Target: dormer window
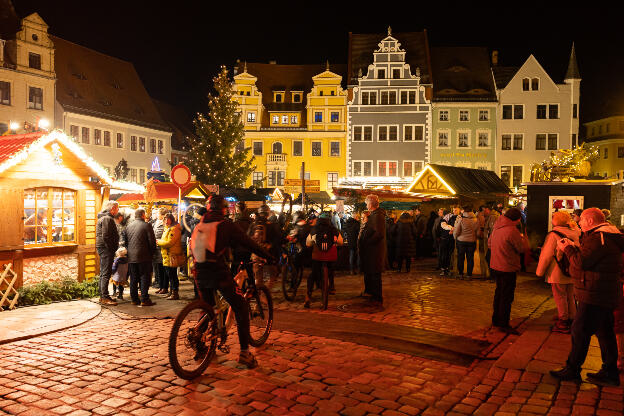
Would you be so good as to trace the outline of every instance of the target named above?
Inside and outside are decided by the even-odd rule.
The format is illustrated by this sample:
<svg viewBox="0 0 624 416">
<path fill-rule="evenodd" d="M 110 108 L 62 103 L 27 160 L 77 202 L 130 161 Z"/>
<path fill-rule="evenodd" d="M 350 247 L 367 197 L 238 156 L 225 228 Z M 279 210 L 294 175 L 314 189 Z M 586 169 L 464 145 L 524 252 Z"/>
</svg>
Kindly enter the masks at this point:
<svg viewBox="0 0 624 416">
<path fill-rule="evenodd" d="M 300 92 L 293 92 L 292 95 L 292 102 L 295 103 L 301 103 L 301 99 L 302 95 Z"/>
<path fill-rule="evenodd" d="M 274 94 L 274 102 L 279 103 L 285 102 L 284 101 L 284 91 L 275 91 Z"/>
<path fill-rule="evenodd" d="M 325 93 L 321 90 L 319 93 L 320 96 L 323 96 L 324 94 Z"/>
<path fill-rule="evenodd" d="M 278 102 L 282 102 L 282 94 L 276 94 L 275 97 L 275 101 Z"/>
<path fill-rule="evenodd" d="M 335 95 L 335 91 L 332 90 L 331 93 L 332 97 L 333 96 Z"/>
</svg>

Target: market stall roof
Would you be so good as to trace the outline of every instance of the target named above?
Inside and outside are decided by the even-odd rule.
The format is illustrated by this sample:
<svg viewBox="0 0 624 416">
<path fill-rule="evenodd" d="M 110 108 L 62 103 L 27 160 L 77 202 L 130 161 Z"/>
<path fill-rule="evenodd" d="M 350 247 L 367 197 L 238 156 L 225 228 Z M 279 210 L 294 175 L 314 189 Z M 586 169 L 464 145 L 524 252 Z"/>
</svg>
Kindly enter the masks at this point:
<svg viewBox="0 0 624 416">
<path fill-rule="evenodd" d="M 428 164 L 423 169 L 416 177 L 407 190 L 410 192 L 433 195 L 443 195 L 448 196 L 460 194 L 466 195 L 485 194 L 501 194 L 508 195 L 510 191 L 507 185 L 493 171 L 434 164 Z"/>
<path fill-rule="evenodd" d="M 311 193 L 306 192 L 306 197 L 308 204 L 313 204 L 328 205 L 336 203 L 329 195 L 326 191 L 322 191 L 317 193 Z M 293 200 L 293 204 L 301 204 L 302 200 L 301 193 Z"/>
<path fill-rule="evenodd" d="M 267 197 L 273 194 L 275 188 L 256 188 L 255 190 L 247 188 L 231 188 L 229 189 L 220 189 L 219 194 L 226 198 L 233 198 L 239 201 L 266 201 Z"/>
<path fill-rule="evenodd" d="M 147 199 L 155 203 L 177 203 L 178 197 L 178 187 L 174 184 L 170 182 L 154 182 L 153 195 Z M 186 187 L 182 188 L 182 198 L 205 199 L 210 195 L 210 193 L 203 184 L 197 181 L 191 181 Z M 144 193 L 131 193 L 120 196 L 117 202 L 125 204 L 138 203 L 143 203 L 147 202 Z"/>
<path fill-rule="evenodd" d="M 356 176 L 352 177 L 341 178 L 338 184 L 342 187 L 374 188 L 379 186 L 386 187 L 407 188 L 413 181 L 413 177 L 361 177 Z"/>
<path fill-rule="evenodd" d="M 0 175 L 7 170 L 26 160 L 29 156 L 51 143 L 56 142 L 60 144 L 71 152 L 74 156 L 83 161 L 88 168 L 93 172 L 104 185 L 123 191 L 141 191 L 143 187 L 133 183 L 117 181 L 113 179 L 105 169 L 85 152 L 79 144 L 60 130 L 55 130 L 51 132 L 40 132 L 24 134 L 0 136 Z M 59 158 L 63 155 L 59 153 Z"/>
<path fill-rule="evenodd" d="M 619 184 L 624 183 L 624 179 L 574 179 L 576 180 L 566 182 L 560 181 L 534 182 L 527 182 L 520 184 L 523 186 L 535 185 L 540 186 L 545 186 L 562 185 L 566 186 L 583 185 L 615 185 Z"/>
<path fill-rule="evenodd" d="M 387 201 L 404 202 L 413 205 L 420 202 L 428 201 L 432 199 L 431 195 L 416 194 L 402 190 L 372 189 L 361 189 L 345 187 L 333 187 L 333 193 L 338 197 L 351 197 L 356 195 L 360 197 L 364 197 L 370 194 L 377 195 L 381 201 Z"/>
</svg>

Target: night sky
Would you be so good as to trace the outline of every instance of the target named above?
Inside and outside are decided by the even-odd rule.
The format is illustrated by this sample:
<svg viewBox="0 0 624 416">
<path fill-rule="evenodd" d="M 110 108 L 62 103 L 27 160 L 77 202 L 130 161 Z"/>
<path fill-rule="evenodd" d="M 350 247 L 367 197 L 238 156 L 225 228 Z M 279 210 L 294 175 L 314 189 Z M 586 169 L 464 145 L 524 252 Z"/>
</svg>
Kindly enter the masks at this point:
<svg viewBox="0 0 624 416">
<path fill-rule="evenodd" d="M 211 86 L 211 80 L 221 64 L 232 67 L 237 58 L 251 62 L 266 62 L 274 60 L 281 64 L 303 64 L 331 62 L 346 63 L 348 32 L 384 34 L 389 24 L 395 32 L 427 30 L 431 46 L 483 46 L 499 51 L 499 65 L 520 66 L 532 52 L 555 81 L 560 82 L 565 74 L 572 42 L 575 42 L 581 77 L 581 122 L 619 113 L 624 115 L 624 31 L 619 13 L 614 10 L 594 11 L 575 9 L 572 2 L 563 2 L 556 6 L 538 6 L 523 2 L 465 2 L 482 6 L 458 8 L 453 2 L 437 2 L 439 6 L 423 7 L 424 2 L 375 2 L 379 7 L 390 9 L 392 5 L 419 4 L 404 10 L 357 12 L 366 2 L 263 2 L 263 7 L 246 5 L 242 2 L 188 1 L 167 2 L 161 7 L 157 1 L 12 0 L 20 18 L 37 11 L 48 24 L 51 34 L 134 63 L 150 95 L 183 108 L 189 114 L 205 110 L 205 97 Z"/>
</svg>

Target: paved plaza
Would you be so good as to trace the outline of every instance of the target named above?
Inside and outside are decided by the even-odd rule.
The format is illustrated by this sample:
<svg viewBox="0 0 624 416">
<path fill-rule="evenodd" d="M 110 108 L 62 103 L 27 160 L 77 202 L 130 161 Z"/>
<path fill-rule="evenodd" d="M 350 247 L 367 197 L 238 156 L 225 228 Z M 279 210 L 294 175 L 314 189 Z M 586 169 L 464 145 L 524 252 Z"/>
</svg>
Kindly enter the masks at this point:
<svg viewBox="0 0 624 416">
<path fill-rule="evenodd" d="M 425 266 L 410 273 L 384 273 L 384 310 L 369 307 L 359 295 L 360 277 L 340 274 L 336 277 L 337 295 L 330 297 L 329 311 L 321 312 L 317 294 L 310 310 L 303 309 L 303 289 L 295 303 L 286 302 L 275 286 L 275 324 L 267 345 L 255 350 L 260 367 L 249 371 L 236 363 L 238 345 L 235 333 L 227 340 L 232 350 L 227 354 L 219 353 L 202 377 L 190 382 L 176 377 L 168 364 L 167 341 L 174 314 L 184 305 L 184 301 L 168 301 L 153 297 L 157 304 L 154 308 L 137 308 L 125 303 L 113 308 L 103 308 L 100 314 L 78 326 L 22 340 L 5 340 L 0 358 L 0 414 L 43 415 L 351 415 L 537 414 L 622 415 L 624 408 L 624 389 L 555 381 L 546 371 L 564 363 L 570 345 L 569 335 L 550 334 L 554 305 L 548 286 L 528 275 L 519 277 L 511 323 L 520 330 L 521 336 L 507 336 L 489 329 L 494 284 L 484 281 L 461 281 L 442 278 Z M 600 365 L 599 350 L 593 344 L 583 373 Z M 192 296 L 189 282 L 183 282 L 183 298 Z M 59 303 L 44 307 L 59 311 L 72 303 Z"/>
</svg>

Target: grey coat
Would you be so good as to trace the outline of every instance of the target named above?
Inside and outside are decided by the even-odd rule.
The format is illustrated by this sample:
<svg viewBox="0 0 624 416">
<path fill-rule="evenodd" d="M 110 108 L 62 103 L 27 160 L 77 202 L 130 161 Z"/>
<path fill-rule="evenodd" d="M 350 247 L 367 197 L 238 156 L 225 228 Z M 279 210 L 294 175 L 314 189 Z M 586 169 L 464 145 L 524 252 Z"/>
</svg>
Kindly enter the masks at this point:
<svg viewBox="0 0 624 416">
<path fill-rule="evenodd" d="M 139 219 L 135 219 L 126 227 L 125 234 L 126 247 L 128 252 L 127 256 L 129 263 L 143 263 L 148 262 L 151 264 L 154 253 L 156 249 L 156 241 L 153 229 L 151 225 Z"/>
</svg>

